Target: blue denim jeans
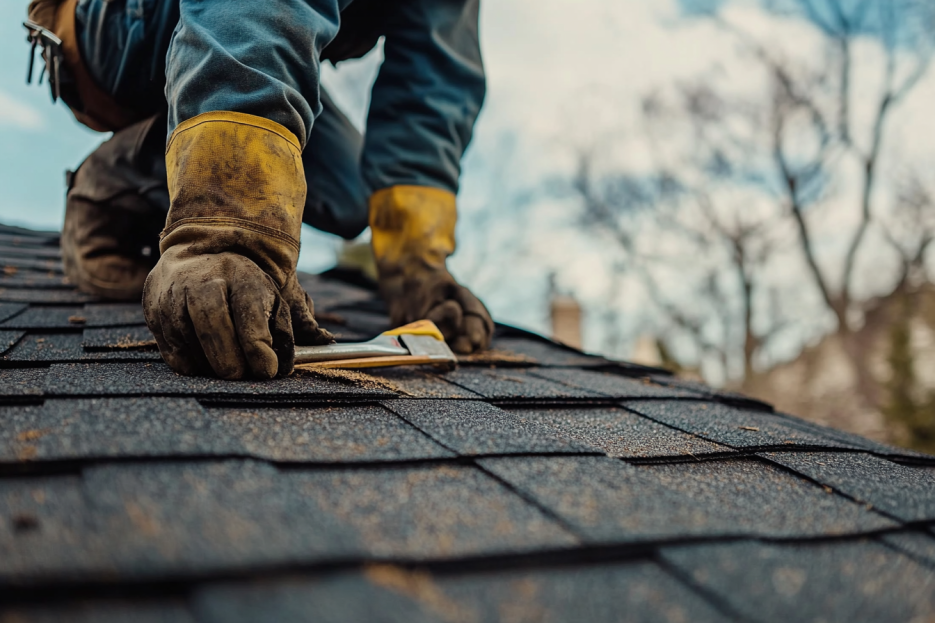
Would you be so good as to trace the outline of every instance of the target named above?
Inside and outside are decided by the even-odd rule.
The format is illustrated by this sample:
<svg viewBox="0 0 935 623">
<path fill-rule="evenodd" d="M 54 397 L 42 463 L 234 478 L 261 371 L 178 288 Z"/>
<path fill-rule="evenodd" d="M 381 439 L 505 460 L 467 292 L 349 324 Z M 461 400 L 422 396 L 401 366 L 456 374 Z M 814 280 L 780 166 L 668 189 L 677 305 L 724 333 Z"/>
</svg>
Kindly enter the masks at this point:
<svg viewBox="0 0 935 623">
<path fill-rule="evenodd" d="M 97 83 L 123 105 L 155 114 L 168 107 L 168 134 L 182 121 L 206 112 L 225 110 L 262 116 L 284 125 L 301 140 L 309 193 L 304 222 L 326 231 L 353 238 L 367 223 L 367 199 L 373 191 L 400 184 L 431 186 L 457 193 L 461 161 L 485 96 L 485 79 L 478 41 L 479 0 L 208 0 L 80 0 L 76 16 L 79 44 L 85 62 Z M 320 87 L 320 63 L 324 60 L 339 61 L 365 53 L 383 36 L 385 58 L 372 92 L 365 136 L 361 136 Z"/>
</svg>

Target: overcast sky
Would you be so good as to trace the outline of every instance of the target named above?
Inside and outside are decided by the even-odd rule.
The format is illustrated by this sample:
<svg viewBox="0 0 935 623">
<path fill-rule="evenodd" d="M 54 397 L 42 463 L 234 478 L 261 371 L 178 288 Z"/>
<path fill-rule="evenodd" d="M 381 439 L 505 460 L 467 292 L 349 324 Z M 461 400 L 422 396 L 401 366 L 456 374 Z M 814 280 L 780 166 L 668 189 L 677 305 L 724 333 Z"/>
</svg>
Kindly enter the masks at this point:
<svg viewBox="0 0 935 623">
<path fill-rule="evenodd" d="M 576 147 L 613 141 L 631 131 L 638 98 L 650 90 L 711 72 L 735 72 L 736 44 L 709 24 L 685 19 L 684 7 L 700 0 L 488 0 L 482 3 L 482 44 L 489 77 L 488 96 L 465 167 L 461 198 L 465 225 L 459 233 L 461 248 L 453 265 L 477 286 L 499 318 L 544 330 L 546 326 L 545 275 L 552 270 L 559 272 L 559 285 L 587 300 L 599 297 L 607 282 L 601 278 L 601 250 L 582 237 L 570 234 L 573 218 L 569 203 L 535 193 L 543 181 L 572 171 Z M 60 227 L 63 208 L 63 170 L 76 167 L 103 137 L 80 127 L 62 105 L 52 107 L 47 88 L 24 86 L 27 50 L 21 25 L 26 2 L 0 1 L 0 130 L 0 221 L 49 228 Z M 470 249 L 510 247 L 518 233 L 498 227 L 497 218 L 471 221 L 472 213 L 501 201 L 506 205 L 524 196 L 532 206 L 522 227 L 536 239 L 516 252 L 523 257 L 508 259 L 511 268 L 484 275 Z M 373 57 L 326 72 L 325 82 L 352 116 L 362 121 L 366 105 L 366 86 L 380 59 Z M 915 147 L 930 143 L 935 132 L 930 102 L 935 101 L 935 84 L 930 79 L 907 106 L 916 108 L 902 134 L 901 152 L 911 158 Z M 332 260 L 334 241 L 306 232 L 301 267 L 321 270 Z M 774 22 L 752 3 L 739 0 L 731 16 L 764 38 L 774 36 Z M 738 71 L 732 78 L 741 86 L 751 77 Z M 585 337 L 593 349 L 595 336 Z"/>
</svg>

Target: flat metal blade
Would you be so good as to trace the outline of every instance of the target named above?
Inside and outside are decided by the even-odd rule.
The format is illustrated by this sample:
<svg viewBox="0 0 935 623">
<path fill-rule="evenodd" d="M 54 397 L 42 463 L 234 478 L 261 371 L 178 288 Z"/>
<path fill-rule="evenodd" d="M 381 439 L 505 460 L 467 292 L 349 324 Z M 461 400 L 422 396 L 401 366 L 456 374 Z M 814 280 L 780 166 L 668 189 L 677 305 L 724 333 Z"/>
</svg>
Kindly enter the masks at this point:
<svg viewBox="0 0 935 623">
<path fill-rule="evenodd" d="M 457 358 L 445 342 L 430 336 L 422 335 L 404 335 L 400 336 L 404 345 L 408 348 L 410 354 L 414 356 L 424 356 L 434 361 L 438 361 L 457 362 Z"/>
<path fill-rule="evenodd" d="M 395 336 L 382 335 L 367 342 L 359 343 L 342 343 L 319 346 L 296 346 L 295 351 L 295 364 L 337 360 L 354 359 L 374 357 L 409 355 L 411 351 Z"/>
</svg>

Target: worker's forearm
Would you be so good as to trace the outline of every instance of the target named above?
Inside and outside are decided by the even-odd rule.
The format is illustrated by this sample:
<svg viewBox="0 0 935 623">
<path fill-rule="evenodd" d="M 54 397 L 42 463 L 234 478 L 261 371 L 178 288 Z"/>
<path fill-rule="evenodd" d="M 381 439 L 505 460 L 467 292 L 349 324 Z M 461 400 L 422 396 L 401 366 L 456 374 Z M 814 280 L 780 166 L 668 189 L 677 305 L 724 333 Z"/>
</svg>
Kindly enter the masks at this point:
<svg viewBox="0 0 935 623">
<path fill-rule="evenodd" d="M 339 11 L 351 0 L 265 0 L 261 3 L 242 0 L 180 0 L 180 23 L 169 48 L 166 75 L 170 134 L 177 125 L 202 113 L 217 111 L 231 111 L 263 117 L 282 125 L 296 136 L 304 147 L 316 116 L 321 112 L 319 97 L 319 53 L 337 34 L 340 22 Z"/>
<path fill-rule="evenodd" d="M 385 60 L 374 87 L 367 128 L 362 166 L 364 178 L 373 190 L 399 185 L 429 186 L 457 193 L 462 157 L 470 141 L 474 125 L 485 96 L 485 77 L 478 41 L 478 0 L 406 0 L 397 4 L 386 25 Z"/>
</svg>

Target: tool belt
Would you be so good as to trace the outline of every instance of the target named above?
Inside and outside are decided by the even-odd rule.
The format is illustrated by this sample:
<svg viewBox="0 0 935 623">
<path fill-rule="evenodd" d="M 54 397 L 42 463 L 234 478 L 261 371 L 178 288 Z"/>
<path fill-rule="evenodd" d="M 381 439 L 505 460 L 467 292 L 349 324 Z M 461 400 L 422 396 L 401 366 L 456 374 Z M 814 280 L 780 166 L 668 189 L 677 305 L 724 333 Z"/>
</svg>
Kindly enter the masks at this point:
<svg viewBox="0 0 935 623">
<path fill-rule="evenodd" d="M 28 11 L 29 18 L 24 24 L 28 31 L 28 41 L 31 45 L 26 83 L 32 83 L 36 51 L 40 47 L 45 66 L 39 76 L 40 85 L 44 76 L 48 76 L 53 102 L 62 99 L 70 108 L 78 121 L 96 131 L 105 132 L 117 131 L 141 120 L 144 116 L 123 107 L 95 83 L 81 57 L 75 25 L 75 11 L 79 0 L 31 0 Z"/>
</svg>

